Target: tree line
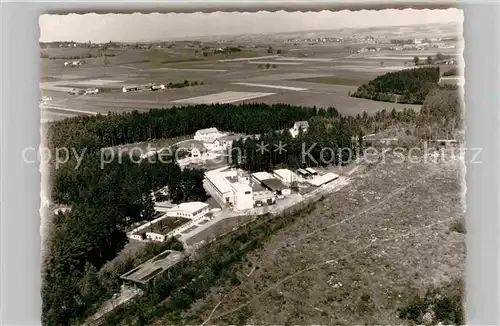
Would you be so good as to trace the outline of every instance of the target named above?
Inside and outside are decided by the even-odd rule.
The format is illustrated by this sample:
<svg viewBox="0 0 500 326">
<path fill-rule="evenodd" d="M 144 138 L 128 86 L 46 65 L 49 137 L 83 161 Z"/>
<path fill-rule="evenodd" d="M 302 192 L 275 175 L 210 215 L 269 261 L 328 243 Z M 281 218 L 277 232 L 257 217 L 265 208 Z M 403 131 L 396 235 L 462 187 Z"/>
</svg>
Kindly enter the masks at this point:
<svg viewBox="0 0 500 326">
<path fill-rule="evenodd" d="M 274 129 L 280 129 L 291 126 L 296 121 L 306 120 L 318 114 L 318 109 L 282 104 L 271 105 L 256 103 L 238 105 L 226 104 L 200 105 L 192 105 L 181 107 L 174 107 L 167 110 L 163 109 L 153 109 L 147 112 L 141 113 L 137 111 L 122 114 L 112 113 L 105 115 L 72 117 L 64 120 L 49 123 L 47 133 L 48 148 L 74 148 L 79 151 L 86 147 L 88 152 L 98 151 L 102 148 L 145 141 L 149 139 L 170 138 L 193 134 L 200 129 L 216 127 L 220 130 L 224 130 L 249 134 L 258 134 Z M 338 112 L 333 108 L 329 108 L 327 112 Z"/>
<path fill-rule="evenodd" d="M 360 98 L 364 98 L 379 101 L 392 102 L 396 102 L 408 104 L 423 104 L 427 95 L 432 89 L 436 87 L 440 76 L 439 67 L 425 67 L 421 68 L 407 69 L 395 72 L 390 72 L 377 77 L 366 84 L 361 85 L 351 96 Z"/>
</svg>

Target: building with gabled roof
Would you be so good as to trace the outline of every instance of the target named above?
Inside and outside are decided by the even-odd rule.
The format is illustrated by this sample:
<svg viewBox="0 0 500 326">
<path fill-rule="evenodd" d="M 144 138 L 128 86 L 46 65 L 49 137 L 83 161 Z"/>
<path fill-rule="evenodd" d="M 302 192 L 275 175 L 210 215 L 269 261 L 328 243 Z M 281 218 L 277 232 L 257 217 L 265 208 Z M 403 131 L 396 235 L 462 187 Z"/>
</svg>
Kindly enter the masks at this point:
<svg viewBox="0 0 500 326">
<path fill-rule="evenodd" d="M 218 130 L 217 128 L 213 127 L 212 128 L 208 128 L 199 130 L 195 133 L 194 139 L 197 140 L 207 143 L 211 143 L 213 142 L 222 135 Z"/>
</svg>

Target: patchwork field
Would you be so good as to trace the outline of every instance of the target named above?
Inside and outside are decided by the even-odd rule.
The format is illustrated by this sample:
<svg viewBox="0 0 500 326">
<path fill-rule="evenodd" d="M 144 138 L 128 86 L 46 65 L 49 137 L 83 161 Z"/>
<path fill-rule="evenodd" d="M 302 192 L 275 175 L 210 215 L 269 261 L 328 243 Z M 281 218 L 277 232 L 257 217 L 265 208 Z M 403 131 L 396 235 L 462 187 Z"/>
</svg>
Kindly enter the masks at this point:
<svg viewBox="0 0 500 326">
<path fill-rule="evenodd" d="M 230 92 L 225 92 L 203 96 L 184 99 L 172 101 L 175 103 L 200 104 L 213 104 L 218 103 L 222 104 L 238 102 L 256 98 L 265 97 L 265 96 L 274 95 L 274 93 L 245 92 L 232 92 L 228 91 Z"/>
<path fill-rule="evenodd" d="M 136 49 L 108 49 L 110 56 L 85 58 L 82 67 L 64 68 L 64 59 L 41 59 L 43 79 L 41 83 L 42 95 L 52 97 L 42 109 L 42 120 L 62 119 L 79 114 L 138 111 L 199 103 L 234 103 L 255 102 L 296 104 L 320 107 L 334 106 L 343 114 L 372 113 L 379 110 L 401 109 L 409 107 L 419 110 L 419 106 L 413 106 L 379 102 L 347 97 L 348 92 L 376 77 L 385 73 L 409 68 L 415 54 L 423 59 L 438 52 L 453 55 L 461 52 L 460 48 L 454 49 L 433 49 L 425 51 L 384 51 L 389 45 L 380 45 L 382 51 L 353 54 L 352 49 L 370 44 L 332 44 L 304 45 L 282 44 L 277 42 L 272 44 L 274 48 L 282 50 L 281 54 L 268 54 L 266 46 L 255 47 L 249 43 L 240 52 L 203 56 L 187 45 L 146 50 Z M 197 82 L 197 86 L 156 91 L 145 91 L 126 93 L 121 92 L 121 87 L 153 84 L 183 83 L 184 81 Z M 73 56 L 87 53 L 88 49 L 44 49 L 41 54 L 53 57 Z M 100 87 L 101 93 L 90 96 L 71 96 L 66 93 L 72 88 Z"/>
<path fill-rule="evenodd" d="M 298 81 L 326 84 L 342 85 L 353 86 L 359 86 L 361 82 L 361 84 L 368 82 L 370 80 L 364 80 L 362 81 L 358 79 L 340 78 L 333 76 L 329 77 L 314 77 L 310 78 L 296 79 Z"/>
</svg>

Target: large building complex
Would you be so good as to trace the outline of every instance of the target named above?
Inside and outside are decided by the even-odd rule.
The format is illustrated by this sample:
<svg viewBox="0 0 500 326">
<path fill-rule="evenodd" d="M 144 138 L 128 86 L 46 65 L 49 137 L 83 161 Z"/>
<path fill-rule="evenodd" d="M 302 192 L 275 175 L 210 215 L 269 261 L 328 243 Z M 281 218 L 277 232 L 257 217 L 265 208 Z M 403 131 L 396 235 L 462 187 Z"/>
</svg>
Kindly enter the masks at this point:
<svg viewBox="0 0 500 326">
<path fill-rule="evenodd" d="M 275 204 L 275 194 L 271 191 L 262 186 L 261 182 L 252 178 L 245 172 L 239 169 L 235 169 L 224 167 L 216 170 L 209 171 L 205 173 L 204 186 L 208 193 L 223 207 L 231 207 L 236 210 L 250 209 L 265 204 Z"/>
<path fill-rule="evenodd" d="M 196 219 L 205 215 L 209 212 L 209 206 L 207 203 L 199 202 L 186 202 L 188 203 L 183 203 L 176 206 L 172 208 L 167 211 L 166 215 L 170 217 L 181 217 L 191 219 Z"/>
</svg>

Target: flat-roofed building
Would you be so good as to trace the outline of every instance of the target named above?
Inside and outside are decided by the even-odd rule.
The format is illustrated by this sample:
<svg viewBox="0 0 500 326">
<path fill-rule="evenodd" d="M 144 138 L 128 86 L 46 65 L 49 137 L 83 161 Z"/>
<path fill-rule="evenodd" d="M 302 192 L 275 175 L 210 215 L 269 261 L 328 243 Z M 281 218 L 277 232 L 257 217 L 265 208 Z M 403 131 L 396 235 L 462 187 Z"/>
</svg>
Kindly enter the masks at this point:
<svg viewBox="0 0 500 326">
<path fill-rule="evenodd" d="M 226 177 L 237 177 L 237 171 L 233 169 L 229 169 L 226 167 L 222 168 L 205 172 L 205 177 L 203 183 L 205 188 L 218 203 L 223 207 L 234 203 L 234 194 L 230 185 L 230 181 Z"/>
<path fill-rule="evenodd" d="M 252 178 L 259 182 L 263 182 L 262 181 L 267 179 L 271 179 L 275 178 L 273 175 L 267 172 L 256 172 L 252 174 Z"/>
<path fill-rule="evenodd" d="M 250 209 L 254 207 L 253 195 L 253 191 L 249 184 L 244 183 L 240 182 L 237 182 L 230 184 L 234 194 L 234 209 L 241 210 Z"/>
<path fill-rule="evenodd" d="M 205 215 L 209 212 L 209 206 L 207 203 L 199 202 L 185 202 L 187 203 L 182 203 L 172 208 L 167 211 L 166 215 L 170 217 L 181 217 L 191 219 L 196 219 L 201 217 Z"/>
<path fill-rule="evenodd" d="M 213 143 L 209 143 L 205 144 L 208 149 L 213 150 L 223 150 L 230 149 L 232 146 L 233 141 L 241 139 L 243 139 L 247 136 L 243 134 L 229 134 L 227 135 L 223 135 L 216 139 L 215 139 Z"/>
<path fill-rule="evenodd" d="M 165 241 L 168 237 L 168 233 L 175 229 L 175 228 L 187 223 L 190 221 L 187 217 L 172 217 L 164 214 L 159 217 L 153 220 L 141 225 L 127 233 L 127 237 L 134 240 L 141 241 L 154 241 L 161 242 Z"/>
<path fill-rule="evenodd" d="M 270 178 L 268 179 L 262 180 L 261 183 L 263 186 L 279 196 L 281 195 L 286 196 L 291 194 L 291 191 L 289 187 L 284 184 L 279 180 L 275 178 Z"/>
<path fill-rule="evenodd" d="M 317 174 L 318 176 L 318 172 L 315 170 L 309 167 L 305 169 L 306 171 L 312 175 L 316 176 Z"/>
<path fill-rule="evenodd" d="M 308 181 L 311 185 L 318 187 L 329 183 L 339 178 L 339 177 L 337 174 L 330 172 L 320 176 L 316 177 Z"/>
<path fill-rule="evenodd" d="M 302 178 L 292 171 L 288 169 L 278 169 L 273 171 L 274 176 L 280 180 L 284 183 L 289 185 L 293 183 L 302 181 Z"/>
</svg>

